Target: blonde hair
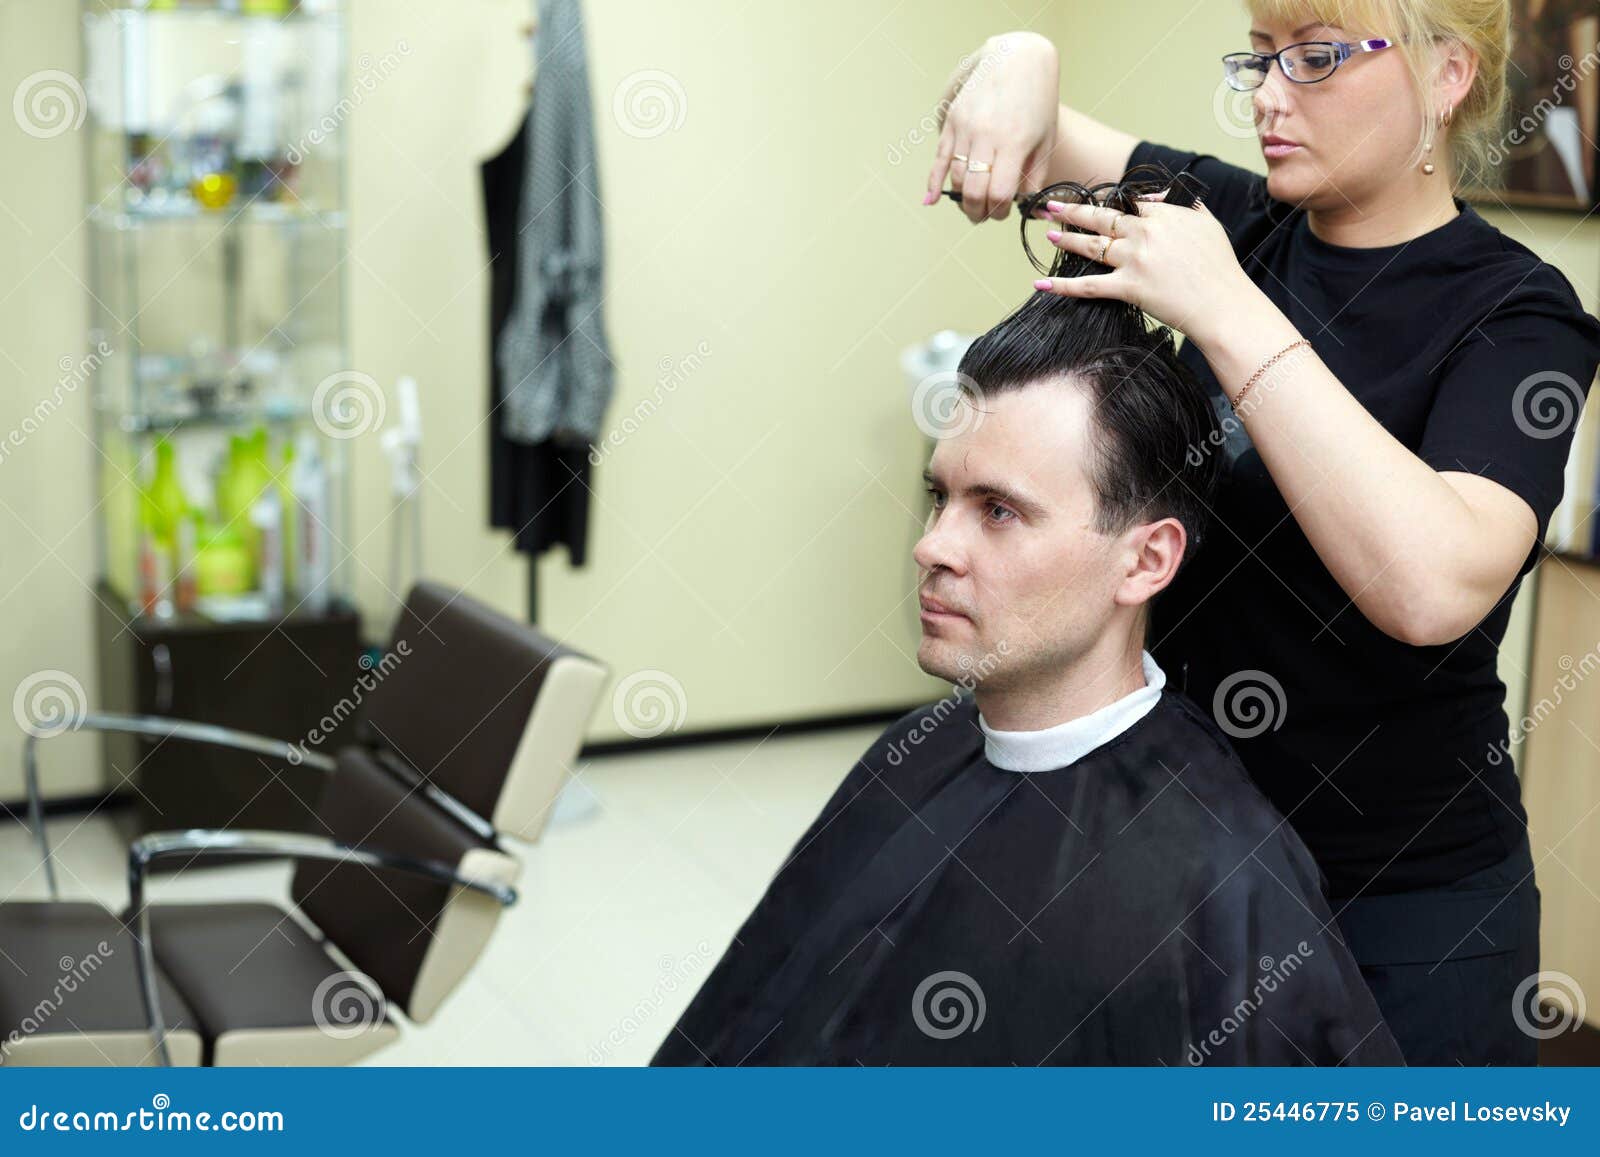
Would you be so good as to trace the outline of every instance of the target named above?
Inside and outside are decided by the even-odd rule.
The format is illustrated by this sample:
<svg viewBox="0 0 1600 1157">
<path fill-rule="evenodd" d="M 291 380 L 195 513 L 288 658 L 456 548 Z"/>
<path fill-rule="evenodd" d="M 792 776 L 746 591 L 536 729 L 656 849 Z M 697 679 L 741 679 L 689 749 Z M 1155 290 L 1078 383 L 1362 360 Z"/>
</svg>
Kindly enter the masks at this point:
<svg viewBox="0 0 1600 1157">
<path fill-rule="evenodd" d="M 1409 166 L 1421 162 L 1431 132 L 1437 148 L 1441 133 L 1447 144 L 1446 156 L 1453 189 L 1466 185 L 1492 187 L 1502 177 L 1494 159 L 1500 154 L 1507 107 L 1506 69 L 1510 47 L 1510 0 L 1244 0 L 1244 6 L 1255 16 L 1300 24 L 1315 18 L 1362 35 L 1393 40 L 1409 66 L 1424 114 Z M 1436 39 L 1457 40 L 1477 55 L 1477 70 L 1470 89 L 1454 109 L 1450 126 L 1441 130 L 1437 124 L 1442 111 L 1428 70 L 1429 60 L 1420 48 Z"/>
</svg>

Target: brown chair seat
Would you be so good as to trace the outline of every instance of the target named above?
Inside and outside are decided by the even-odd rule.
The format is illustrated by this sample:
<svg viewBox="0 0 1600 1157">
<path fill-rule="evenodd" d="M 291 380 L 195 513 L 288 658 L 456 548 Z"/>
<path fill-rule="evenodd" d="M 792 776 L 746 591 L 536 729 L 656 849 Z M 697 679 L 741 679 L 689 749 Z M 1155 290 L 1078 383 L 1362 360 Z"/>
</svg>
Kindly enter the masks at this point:
<svg viewBox="0 0 1600 1157">
<path fill-rule="evenodd" d="M 98 904 L 77 902 L 8 902 L 0 905 L 0 1064 L 23 1066 L 134 1066 L 159 1064 L 139 988 L 134 939 L 116 917 Z M 192 1067 L 200 1063 L 201 1037 L 193 1010 L 166 977 L 158 975 L 159 995 L 172 1064 Z"/>
<path fill-rule="evenodd" d="M 219 1066 L 266 1065 L 345 1065 L 356 1061 L 398 1039 L 398 1027 L 387 1015 L 376 985 L 360 979 L 332 958 L 294 917 L 273 904 L 246 902 L 151 905 L 149 909 L 151 940 L 159 968 L 185 996 L 205 1040 L 209 1064 Z"/>
</svg>

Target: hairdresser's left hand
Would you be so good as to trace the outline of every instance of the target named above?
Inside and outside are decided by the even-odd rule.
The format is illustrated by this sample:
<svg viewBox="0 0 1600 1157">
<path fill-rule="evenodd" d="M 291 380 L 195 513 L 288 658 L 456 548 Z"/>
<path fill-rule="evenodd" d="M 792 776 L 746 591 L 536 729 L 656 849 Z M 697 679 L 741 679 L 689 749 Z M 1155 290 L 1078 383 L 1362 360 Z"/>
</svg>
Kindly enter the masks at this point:
<svg viewBox="0 0 1600 1157">
<path fill-rule="evenodd" d="M 1053 225 L 1049 237 L 1056 247 L 1097 260 L 1114 219 L 1117 231 L 1103 259 L 1111 271 L 1068 278 L 1042 278 L 1034 283 L 1038 290 L 1082 298 L 1112 298 L 1136 304 L 1156 320 L 1184 333 L 1202 347 L 1221 332 L 1228 316 L 1237 316 L 1240 304 L 1261 292 L 1240 267 L 1224 227 L 1201 202 L 1194 207 L 1166 205 L 1160 193 L 1141 197 L 1141 214 L 1135 217 L 1109 207 L 1050 201 L 1047 212 L 1051 221 L 1087 228 L 1091 233 L 1074 233 Z"/>
</svg>

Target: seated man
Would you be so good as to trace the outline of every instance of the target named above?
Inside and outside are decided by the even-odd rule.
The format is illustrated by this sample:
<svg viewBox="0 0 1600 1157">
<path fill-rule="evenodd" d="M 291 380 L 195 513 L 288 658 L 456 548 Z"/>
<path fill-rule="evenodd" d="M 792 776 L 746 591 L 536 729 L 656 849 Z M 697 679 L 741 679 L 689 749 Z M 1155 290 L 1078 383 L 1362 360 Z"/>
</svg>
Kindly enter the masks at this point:
<svg viewBox="0 0 1600 1157">
<path fill-rule="evenodd" d="M 1400 1053 L 1337 930 L 1311 854 L 1250 779 L 1214 720 L 1172 689 L 1144 646 L 1148 610 L 1200 538 L 1215 477 L 1215 416 L 1176 355 L 1172 336 L 1123 303 L 1038 295 L 974 343 L 960 364 L 965 406 L 934 449 L 926 476 L 934 508 L 914 555 L 922 576 L 919 666 L 966 689 L 897 720 L 870 746 L 802 837 L 656 1056 L 654 1064 L 1403 1064 Z M 1066 275 L 1098 268 L 1065 259 Z"/>
</svg>

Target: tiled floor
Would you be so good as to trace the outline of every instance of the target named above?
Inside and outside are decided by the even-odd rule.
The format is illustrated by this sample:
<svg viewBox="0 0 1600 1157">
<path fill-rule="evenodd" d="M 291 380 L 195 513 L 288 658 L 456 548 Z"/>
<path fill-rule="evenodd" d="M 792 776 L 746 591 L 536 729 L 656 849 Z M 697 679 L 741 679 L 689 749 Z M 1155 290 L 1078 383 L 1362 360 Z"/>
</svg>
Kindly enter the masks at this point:
<svg viewBox="0 0 1600 1157">
<path fill-rule="evenodd" d="M 508 911 L 474 971 L 427 1026 L 404 1024 L 401 1042 L 371 1058 L 374 1064 L 510 1064 L 569 1065 L 645 1063 L 721 953 L 790 848 L 880 728 L 872 727 L 599 758 L 582 763 L 563 809 L 537 845 L 513 845 L 524 864 L 519 903 Z M 126 902 L 125 847 L 113 822 L 97 815 L 50 821 L 64 897 L 97 899 L 117 909 Z M 283 863 L 197 869 L 158 879 L 151 893 L 156 900 L 269 899 L 287 904 L 289 868 Z M 0 897 L 35 900 L 48 894 L 27 832 L 16 824 L 0 826 Z"/>
</svg>

